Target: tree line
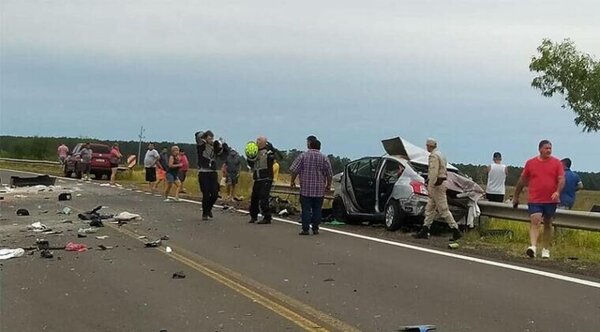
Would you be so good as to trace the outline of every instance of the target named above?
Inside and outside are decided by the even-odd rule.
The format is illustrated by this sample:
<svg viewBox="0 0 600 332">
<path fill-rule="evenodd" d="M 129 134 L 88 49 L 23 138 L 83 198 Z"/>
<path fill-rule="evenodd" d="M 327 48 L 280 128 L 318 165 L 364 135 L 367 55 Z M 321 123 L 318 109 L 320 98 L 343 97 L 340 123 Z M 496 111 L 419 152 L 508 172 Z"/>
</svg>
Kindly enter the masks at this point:
<svg viewBox="0 0 600 332">
<path fill-rule="evenodd" d="M 79 143 L 87 142 L 111 145 L 113 141 L 82 138 L 54 137 L 30 137 L 0 136 L 0 157 L 23 159 L 48 160 L 57 160 L 56 148 L 62 143 L 66 144 L 71 151 Z M 483 184 L 487 183 L 486 165 L 458 164 L 453 164 L 462 172 L 478 183 Z M 191 165 L 197 165 L 196 145 L 188 143 L 162 142 L 154 142 L 158 149 L 177 145 L 187 153 Z M 578 172 L 586 189 L 591 190 L 600 190 L 600 173 L 584 172 Z M 281 173 L 286 173 L 292 162 L 303 152 L 295 149 L 285 151 L 281 151 L 282 157 L 279 161 Z M 137 155 L 139 142 L 133 141 L 117 141 L 124 156 Z M 328 157 L 331 163 L 334 173 L 342 172 L 351 159 L 343 157 L 330 155 Z M 515 186 L 523 168 L 508 166 L 507 186 Z M 146 149 L 147 143 L 142 144 L 142 159 Z M 246 167 L 244 158 L 240 157 L 244 168 Z M 243 150 L 239 154 L 243 156 Z"/>
<path fill-rule="evenodd" d="M 139 141 L 111 141 L 88 138 L 58 137 L 29 137 L 7 136 L 0 136 L 0 157 L 22 159 L 45 160 L 57 160 L 57 147 L 63 143 L 69 147 L 71 152 L 77 144 L 87 142 L 105 144 L 110 146 L 115 142 L 119 144 L 120 150 L 123 156 L 138 155 Z M 197 165 L 196 145 L 188 143 L 180 143 L 163 141 L 161 142 L 153 142 L 159 151 L 164 147 L 169 148 L 174 145 L 178 145 L 181 149 L 185 151 L 192 166 Z M 281 172 L 286 172 L 289 168 L 296 157 L 300 155 L 302 151 L 291 149 L 293 150 L 281 151 L 282 157 L 279 161 Z M 335 173 L 342 172 L 345 166 L 351 159 L 330 155 L 328 157 Z M 143 142 L 142 147 L 141 159 L 145 154 L 148 142 Z M 246 167 L 245 159 L 242 156 L 244 151 L 240 151 L 242 166 Z"/>
</svg>

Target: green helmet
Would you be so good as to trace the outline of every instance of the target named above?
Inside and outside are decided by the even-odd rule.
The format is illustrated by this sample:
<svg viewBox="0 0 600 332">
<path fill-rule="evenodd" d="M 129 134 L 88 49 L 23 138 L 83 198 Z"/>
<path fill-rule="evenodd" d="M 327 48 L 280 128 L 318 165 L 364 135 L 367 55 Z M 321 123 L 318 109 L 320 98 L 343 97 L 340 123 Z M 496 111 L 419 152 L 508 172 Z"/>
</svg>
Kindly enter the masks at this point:
<svg viewBox="0 0 600 332">
<path fill-rule="evenodd" d="M 245 149 L 245 154 L 248 160 L 255 160 L 258 154 L 258 146 L 255 141 L 250 141 L 246 144 Z"/>
</svg>

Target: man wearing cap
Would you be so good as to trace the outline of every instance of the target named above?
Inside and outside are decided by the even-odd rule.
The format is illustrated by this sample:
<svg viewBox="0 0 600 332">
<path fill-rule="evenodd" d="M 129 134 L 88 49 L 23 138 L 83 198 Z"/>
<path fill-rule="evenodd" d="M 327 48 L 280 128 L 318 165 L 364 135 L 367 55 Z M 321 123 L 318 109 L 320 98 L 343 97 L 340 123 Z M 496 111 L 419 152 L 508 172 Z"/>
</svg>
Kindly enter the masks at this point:
<svg viewBox="0 0 600 332">
<path fill-rule="evenodd" d="M 486 189 L 486 197 L 489 201 L 496 202 L 504 202 L 505 192 L 505 182 L 508 172 L 506 165 L 502 164 L 502 157 L 500 152 L 495 152 L 493 155 L 493 163 L 489 166 L 487 166 L 487 171 L 488 177 Z"/>
<path fill-rule="evenodd" d="M 427 151 L 430 153 L 428 161 L 428 189 L 429 195 L 426 207 L 424 225 L 418 234 L 417 232 L 417 238 L 421 238 L 428 239 L 430 227 L 434 220 L 437 214 L 447 222 L 451 229 L 453 235 L 451 240 L 456 241 L 462 237 L 457 224 L 449 210 L 446 193 L 446 187 L 445 182 L 447 175 L 447 161 L 445 157 L 437 148 L 437 141 L 434 139 L 428 139 L 426 143 Z"/>
</svg>

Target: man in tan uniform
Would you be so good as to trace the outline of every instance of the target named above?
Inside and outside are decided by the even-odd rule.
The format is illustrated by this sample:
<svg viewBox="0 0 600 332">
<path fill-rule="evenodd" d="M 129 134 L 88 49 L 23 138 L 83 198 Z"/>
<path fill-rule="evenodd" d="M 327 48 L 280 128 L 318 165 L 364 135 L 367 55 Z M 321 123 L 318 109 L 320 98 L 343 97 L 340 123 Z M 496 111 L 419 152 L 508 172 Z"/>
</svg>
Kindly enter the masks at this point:
<svg viewBox="0 0 600 332">
<path fill-rule="evenodd" d="M 446 193 L 447 188 L 444 182 L 447 176 L 447 161 L 445 157 L 437 148 L 437 141 L 433 139 L 428 139 L 426 143 L 427 149 L 430 153 L 428 161 L 428 189 L 429 195 L 426 207 L 424 224 L 422 229 L 417 235 L 417 237 L 427 239 L 429 236 L 429 229 L 437 214 L 446 221 L 452 230 L 453 236 L 451 240 L 455 241 L 462 237 L 457 224 L 449 210 Z"/>
</svg>

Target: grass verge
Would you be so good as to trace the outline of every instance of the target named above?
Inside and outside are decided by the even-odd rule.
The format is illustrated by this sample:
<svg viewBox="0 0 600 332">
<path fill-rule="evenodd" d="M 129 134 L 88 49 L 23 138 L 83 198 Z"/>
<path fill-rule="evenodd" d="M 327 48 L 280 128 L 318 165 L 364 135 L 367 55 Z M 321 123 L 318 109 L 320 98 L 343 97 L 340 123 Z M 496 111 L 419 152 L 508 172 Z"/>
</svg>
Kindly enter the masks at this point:
<svg viewBox="0 0 600 332">
<path fill-rule="evenodd" d="M 512 256 L 519 257 L 523 257 L 525 250 L 529 244 L 529 224 L 502 219 L 490 218 L 490 220 L 482 225 L 481 230 L 468 233 L 465 237 L 465 243 L 479 247 L 502 250 Z M 589 262 L 600 263 L 600 232 L 565 229 L 557 228 L 554 233 L 554 242 L 551 252 L 553 260 L 578 260 L 584 262 Z M 489 235 L 481 236 L 487 230 L 505 230 L 509 234 L 492 236 Z"/>
</svg>

